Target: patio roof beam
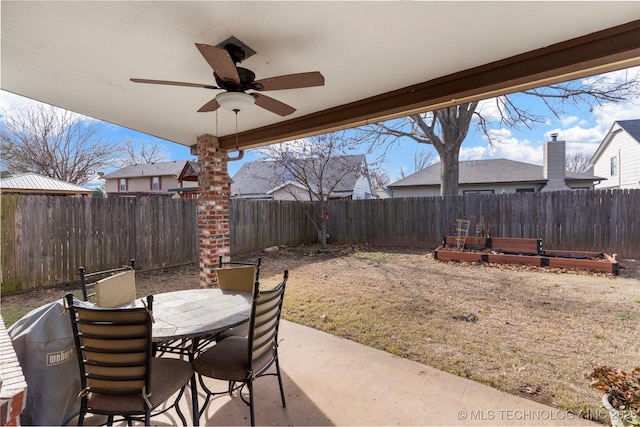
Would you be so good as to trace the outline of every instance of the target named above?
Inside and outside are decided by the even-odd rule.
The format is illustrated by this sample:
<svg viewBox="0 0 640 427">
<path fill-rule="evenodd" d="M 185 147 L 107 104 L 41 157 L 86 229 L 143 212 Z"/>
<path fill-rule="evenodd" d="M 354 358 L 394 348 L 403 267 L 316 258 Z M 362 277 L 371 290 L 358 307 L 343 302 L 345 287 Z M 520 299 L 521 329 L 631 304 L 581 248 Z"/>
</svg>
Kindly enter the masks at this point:
<svg viewBox="0 0 640 427">
<path fill-rule="evenodd" d="M 640 65 L 640 20 L 625 24 L 467 70 L 301 117 L 233 135 L 219 138 L 221 148 L 230 150 L 256 147 L 363 125 L 454 105 L 475 100 L 479 100 L 601 73 Z"/>
</svg>

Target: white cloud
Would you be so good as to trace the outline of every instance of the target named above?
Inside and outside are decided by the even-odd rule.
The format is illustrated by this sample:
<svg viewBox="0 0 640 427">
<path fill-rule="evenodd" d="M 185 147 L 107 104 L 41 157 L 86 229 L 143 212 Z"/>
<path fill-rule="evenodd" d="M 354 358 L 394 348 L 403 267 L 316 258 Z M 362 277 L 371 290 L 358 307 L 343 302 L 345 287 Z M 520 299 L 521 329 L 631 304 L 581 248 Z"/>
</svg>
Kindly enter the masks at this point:
<svg viewBox="0 0 640 427">
<path fill-rule="evenodd" d="M 594 108 L 593 115 L 594 120 L 606 131 L 608 131 L 615 121 L 619 120 L 640 119 L 640 99 L 637 99 L 632 102 L 617 104 L 606 104 Z"/>
<path fill-rule="evenodd" d="M 567 154 L 584 153 L 593 154 L 602 141 L 607 130 L 602 129 L 601 127 L 596 125 L 595 127 L 585 128 L 578 126 L 566 129 L 554 129 L 545 133 L 549 140 L 551 134 L 556 133 L 558 134 L 558 140 L 562 141 L 566 141 L 566 150 Z"/>
<path fill-rule="evenodd" d="M 485 146 L 478 146 L 474 147 L 465 148 L 467 147 L 461 147 L 459 158 L 461 160 L 473 160 L 477 159 L 484 158 L 489 148 Z"/>
<path fill-rule="evenodd" d="M 578 122 L 583 124 L 586 122 L 585 121 L 576 116 L 569 116 L 567 117 L 561 117 L 560 120 L 564 128 Z"/>
<path fill-rule="evenodd" d="M 528 139 L 519 140 L 513 136 L 510 130 L 502 128 L 490 131 L 492 137 L 495 142 L 491 145 L 471 147 L 462 147 L 460 153 L 460 160 L 489 159 L 493 159 L 502 158 L 536 164 L 542 164 L 542 146 L 533 145 Z"/>
<path fill-rule="evenodd" d="M 590 127 L 585 127 L 576 126 L 566 129 L 556 129 L 546 132 L 545 135 L 548 139 L 552 133 L 558 133 L 558 140 L 563 140 L 568 142 L 566 143 L 600 143 L 602 140 L 606 131 L 598 126 Z"/>
<path fill-rule="evenodd" d="M 493 121 L 499 121 L 501 118 L 501 114 L 498 106 L 503 104 L 503 100 L 499 97 L 495 97 L 484 100 L 479 101 L 476 111 L 482 115 L 484 119 L 490 122 Z M 473 121 L 477 122 L 478 118 L 475 115 Z"/>
</svg>

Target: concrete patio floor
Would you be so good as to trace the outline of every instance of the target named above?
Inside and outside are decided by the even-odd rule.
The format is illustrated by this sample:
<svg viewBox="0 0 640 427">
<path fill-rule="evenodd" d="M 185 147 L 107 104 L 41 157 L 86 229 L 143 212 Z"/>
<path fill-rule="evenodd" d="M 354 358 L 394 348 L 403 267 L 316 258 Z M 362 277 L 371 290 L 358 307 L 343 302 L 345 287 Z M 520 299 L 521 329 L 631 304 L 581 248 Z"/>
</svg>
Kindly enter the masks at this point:
<svg viewBox="0 0 640 427">
<path fill-rule="evenodd" d="M 439 425 L 460 425 L 464 426 L 493 425 L 600 425 L 561 410 L 518 397 L 454 375 L 297 324 L 283 321 L 280 330 L 281 343 L 279 348 L 287 407 L 282 409 L 276 377 L 264 377 L 256 381 L 254 390 L 255 394 L 256 421 L 257 425 Z M 249 425 L 249 409 L 239 397 L 231 398 L 225 395 L 213 400 L 200 420 L 200 425 Z M 175 425 L 181 422 L 174 412 L 152 418 L 152 425 Z M 180 404 L 191 423 L 188 391 Z M 216 390 L 225 390 L 226 383 L 210 380 L 206 383 Z M 84 421 L 87 426 L 104 420 L 90 416 Z"/>
</svg>

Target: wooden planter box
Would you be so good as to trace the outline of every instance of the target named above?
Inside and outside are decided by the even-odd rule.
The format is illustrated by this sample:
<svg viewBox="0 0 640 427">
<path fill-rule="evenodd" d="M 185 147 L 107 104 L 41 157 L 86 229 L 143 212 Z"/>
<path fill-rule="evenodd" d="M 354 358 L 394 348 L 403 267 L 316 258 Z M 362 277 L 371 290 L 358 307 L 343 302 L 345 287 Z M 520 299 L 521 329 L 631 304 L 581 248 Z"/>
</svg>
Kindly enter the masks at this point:
<svg viewBox="0 0 640 427">
<path fill-rule="evenodd" d="M 442 261 L 446 261 L 453 260 L 451 261 L 472 262 L 482 262 L 482 254 L 475 252 L 465 252 L 445 249 L 442 247 L 440 247 L 435 250 L 434 254 L 434 258 Z"/>
<path fill-rule="evenodd" d="M 597 252 L 585 251 L 547 250 L 541 251 L 542 243 L 540 239 L 498 238 L 482 238 L 478 239 L 474 236 L 468 237 L 465 242 L 465 249 L 492 251 L 516 252 L 522 254 L 504 253 L 489 253 L 462 251 L 455 250 L 456 242 L 456 236 L 446 236 L 443 240 L 443 246 L 438 247 L 434 253 L 434 258 L 441 261 L 484 262 L 520 264 L 544 267 L 551 267 L 593 271 L 599 271 L 619 275 L 618 264 L 611 256 Z M 573 255 L 595 258 L 604 256 L 604 260 L 569 258 Z"/>
<path fill-rule="evenodd" d="M 576 269 L 590 271 L 600 271 L 613 274 L 618 276 L 618 263 L 608 255 L 604 254 L 606 261 L 583 259 L 559 258 L 551 257 L 547 258 L 549 267 Z"/>
<path fill-rule="evenodd" d="M 542 245 L 541 239 L 529 238 L 500 238 L 492 237 L 488 243 L 488 247 L 497 250 L 501 250 L 507 252 L 512 252 L 528 254 L 540 254 Z"/>
<path fill-rule="evenodd" d="M 602 254 L 601 252 L 583 251 L 577 251 L 557 250 L 545 250 L 543 251 L 544 255 L 554 256 L 563 255 L 582 255 L 592 257 L 597 257 L 601 255 Z"/>
<path fill-rule="evenodd" d="M 507 254 L 488 254 L 487 257 L 488 262 L 500 263 L 504 263 L 523 264 L 537 266 L 542 266 L 542 256 L 511 255 Z"/>
</svg>

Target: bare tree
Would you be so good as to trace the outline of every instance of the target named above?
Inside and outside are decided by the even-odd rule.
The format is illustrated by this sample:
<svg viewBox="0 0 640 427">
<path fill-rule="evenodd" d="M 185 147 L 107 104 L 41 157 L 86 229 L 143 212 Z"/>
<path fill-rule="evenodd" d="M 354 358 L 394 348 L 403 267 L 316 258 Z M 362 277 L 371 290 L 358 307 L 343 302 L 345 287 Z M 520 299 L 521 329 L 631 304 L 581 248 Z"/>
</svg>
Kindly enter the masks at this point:
<svg viewBox="0 0 640 427">
<path fill-rule="evenodd" d="M 369 173 L 371 184 L 374 188 L 386 186 L 390 181 L 390 177 L 385 171 L 380 168 L 373 168 L 369 167 Z"/>
<path fill-rule="evenodd" d="M 291 142 L 264 147 L 260 150 L 264 158 L 270 160 L 275 171 L 269 175 L 273 187 L 281 186 L 282 190 L 287 192 L 292 199 L 308 203 L 309 209 L 307 214 L 317 231 L 320 245 L 322 249 L 327 249 L 328 211 L 329 200 L 348 196 L 338 191 L 346 179 L 350 179 L 368 176 L 367 166 L 363 155 L 354 156 L 347 153 L 361 142 L 353 132 L 340 131 Z M 254 177 L 259 180 L 266 177 Z"/>
<path fill-rule="evenodd" d="M 587 172 L 592 166 L 590 162 L 591 156 L 583 152 L 578 153 L 570 154 L 566 155 L 566 169 L 571 172 L 580 173 Z"/>
<path fill-rule="evenodd" d="M 39 104 L 35 106 L 20 109 L 4 114 L 1 133 L 1 144 L 4 168 L 12 174 L 31 172 L 79 185 L 85 184 L 95 177 L 99 171 L 113 164 L 116 151 L 116 145 L 99 137 L 95 124 L 74 113 Z"/>
<path fill-rule="evenodd" d="M 419 152 L 414 153 L 414 168 L 412 173 L 417 172 L 425 168 L 429 165 L 433 152 L 430 151 L 428 152 L 424 150 L 420 150 Z M 401 178 L 406 178 L 406 169 L 401 167 L 400 174 Z"/>
<path fill-rule="evenodd" d="M 548 116 L 535 114 L 526 108 L 520 101 L 524 97 L 533 97 L 542 101 L 550 114 L 560 118 L 568 105 L 587 106 L 592 107 L 606 103 L 618 103 L 632 100 L 640 96 L 640 72 L 636 69 L 630 69 L 618 80 L 612 78 L 620 73 L 611 73 L 524 91 L 519 93 L 501 96 L 493 99 L 495 104 L 490 115 L 479 109 L 477 101 L 466 103 L 421 114 L 411 115 L 405 118 L 381 123 L 363 128 L 369 133 L 369 139 L 373 146 L 385 146 L 387 150 L 395 143 L 407 138 L 419 143 L 432 145 L 439 154 L 441 162 L 441 196 L 450 196 L 458 194 L 460 148 L 468 133 L 474 116 L 478 127 L 487 137 L 490 144 L 499 141 L 491 130 L 497 127 L 507 127 L 516 128 L 523 127 L 532 128 L 534 124 L 544 123 Z"/>
<path fill-rule="evenodd" d="M 133 164 L 153 163 L 160 162 L 169 161 L 170 157 L 165 146 L 161 144 L 153 143 L 147 140 L 143 140 L 135 141 L 130 139 L 126 139 L 121 143 L 120 151 L 123 155 L 123 158 L 120 162 L 121 166 L 125 166 Z"/>
</svg>

